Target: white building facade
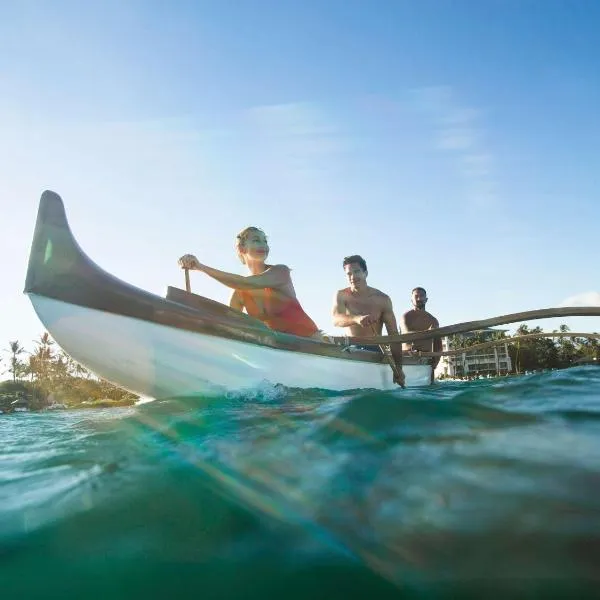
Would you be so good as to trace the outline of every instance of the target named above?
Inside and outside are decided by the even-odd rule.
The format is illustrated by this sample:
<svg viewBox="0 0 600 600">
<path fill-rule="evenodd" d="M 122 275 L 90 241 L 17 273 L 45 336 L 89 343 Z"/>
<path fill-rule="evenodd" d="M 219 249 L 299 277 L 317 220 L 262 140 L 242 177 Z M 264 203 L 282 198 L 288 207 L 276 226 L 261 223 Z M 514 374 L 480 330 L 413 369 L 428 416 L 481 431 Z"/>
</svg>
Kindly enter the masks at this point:
<svg viewBox="0 0 600 600">
<path fill-rule="evenodd" d="M 454 378 L 504 375 L 512 371 L 512 362 L 508 350 L 508 343 L 498 343 L 498 345 L 473 351 L 467 349 L 459 354 L 448 356 L 442 356 L 435 372 L 436 377 L 443 377 Z M 502 330 L 488 328 L 453 336 L 454 338 L 463 339 L 471 337 L 477 334 L 484 341 L 491 340 L 494 334 Z M 442 351 L 451 350 L 450 338 L 446 337 L 442 339 Z"/>
</svg>

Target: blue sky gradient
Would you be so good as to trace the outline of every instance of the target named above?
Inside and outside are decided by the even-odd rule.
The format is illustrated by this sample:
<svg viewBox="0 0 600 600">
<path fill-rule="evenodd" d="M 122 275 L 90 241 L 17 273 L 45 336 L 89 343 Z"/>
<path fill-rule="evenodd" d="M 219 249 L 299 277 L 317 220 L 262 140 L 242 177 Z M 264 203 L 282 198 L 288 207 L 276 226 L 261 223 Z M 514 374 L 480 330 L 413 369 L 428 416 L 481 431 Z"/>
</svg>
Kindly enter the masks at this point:
<svg viewBox="0 0 600 600">
<path fill-rule="evenodd" d="M 127 281 L 158 294 L 184 281 L 176 258 L 189 251 L 213 267 L 243 273 L 232 247 L 236 231 L 250 224 L 264 228 L 270 238 L 272 261 L 289 264 L 301 303 L 324 330 L 336 333 L 329 314 L 334 291 L 346 284 L 340 262 L 346 254 L 361 253 L 369 265 L 369 283 L 391 295 L 397 315 L 409 307 L 411 289 L 418 285 L 428 288 L 430 309 L 443 324 L 565 304 L 600 304 L 597 250 L 600 179 L 600 3 L 590 1 L 524 0 L 384 2 L 181 1 L 174 3 L 126 0 L 98 2 L 3 2 L 0 7 L 0 251 L 2 255 L 0 346 L 16 338 L 28 347 L 43 329 L 22 291 L 39 196 L 47 188 L 63 196 L 73 231 L 84 249 L 102 268 Z M 193 291 L 226 302 L 230 291 L 201 274 L 192 274 Z M 565 321 L 574 329 L 600 332 L 600 318 L 539 321 L 548 330 Z"/>
</svg>

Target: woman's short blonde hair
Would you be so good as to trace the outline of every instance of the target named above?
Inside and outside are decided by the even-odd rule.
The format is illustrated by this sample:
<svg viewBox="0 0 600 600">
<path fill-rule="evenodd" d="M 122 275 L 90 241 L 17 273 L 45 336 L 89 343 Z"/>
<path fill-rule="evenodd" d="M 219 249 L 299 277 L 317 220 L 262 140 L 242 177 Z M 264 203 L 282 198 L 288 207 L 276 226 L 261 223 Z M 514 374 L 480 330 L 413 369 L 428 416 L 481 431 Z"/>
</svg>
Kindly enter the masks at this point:
<svg viewBox="0 0 600 600">
<path fill-rule="evenodd" d="M 263 234 L 266 241 L 267 237 L 264 231 L 254 226 L 249 226 L 237 234 L 235 244 L 235 249 L 238 256 L 241 262 L 245 265 L 245 260 L 243 254 L 243 252 L 247 239 L 251 233 L 255 233 L 257 232 Z"/>
</svg>

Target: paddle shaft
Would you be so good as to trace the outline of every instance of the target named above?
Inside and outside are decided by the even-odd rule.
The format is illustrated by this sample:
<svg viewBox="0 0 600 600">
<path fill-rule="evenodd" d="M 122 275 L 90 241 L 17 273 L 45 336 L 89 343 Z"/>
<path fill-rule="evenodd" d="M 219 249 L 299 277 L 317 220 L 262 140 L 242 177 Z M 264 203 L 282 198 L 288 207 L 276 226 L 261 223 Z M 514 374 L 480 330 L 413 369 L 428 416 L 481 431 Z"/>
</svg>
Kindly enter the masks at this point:
<svg viewBox="0 0 600 600">
<path fill-rule="evenodd" d="M 402 374 L 395 359 L 390 348 L 389 350 L 382 344 L 378 344 L 379 347 L 384 357 L 390 366 L 395 376 L 398 381 L 402 381 Z M 376 336 L 377 332 L 374 325 L 371 325 L 371 329 Z M 406 387 L 403 384 L 402 387 Z"/>
<path fill-rule="evenodd" d="M 188 268 L 184 268 L 185 277 L 186 291 L 189 293 L 191 293 L 191 287 L 190 280 L 189 269 Z"/>
<path fill-rule="evenodd" d="M 379 347 L 382 352 L 384 357 L 387 361 L 391 368 L 398 382 L 402 381 L 403 379 L 402 375 L 396 362 L 395 359 L 391 353 L 391 351 L 388 353 L 387 349 L 382 345 L 380 343 Z M 404 388 L 406 385 L 398 383 Z"/>
</svg>

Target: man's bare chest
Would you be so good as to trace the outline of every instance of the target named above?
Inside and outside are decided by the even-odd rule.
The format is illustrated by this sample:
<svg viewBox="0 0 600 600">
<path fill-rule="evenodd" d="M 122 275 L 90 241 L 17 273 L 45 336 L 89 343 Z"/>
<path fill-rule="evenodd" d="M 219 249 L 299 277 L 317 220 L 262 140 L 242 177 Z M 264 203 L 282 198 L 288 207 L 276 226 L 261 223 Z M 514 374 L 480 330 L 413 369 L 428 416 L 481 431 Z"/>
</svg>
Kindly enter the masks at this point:
<svg viewBox="0 0 600 600">
<path fill-rule="evenodd" d="M 409 329 L 409 330 L 418 331 L 424 330 L 430 328 L 434 323 L 433 317 L 427 313 L 421 311 L 417 311 L 413 313 L 409 313 L 406 317 L 406 323 Z"/>
<path fill-rule="evenodd" d="M 346 301 L 346 307 L 351 314 L 362 314 L 368 312 L 373 313 L 382 311 L 382 307 L 377 297 L 368 296 L 366 297 L 361 297 L 349 296 Z"/>
</svg>

